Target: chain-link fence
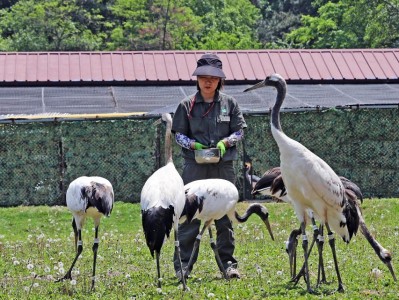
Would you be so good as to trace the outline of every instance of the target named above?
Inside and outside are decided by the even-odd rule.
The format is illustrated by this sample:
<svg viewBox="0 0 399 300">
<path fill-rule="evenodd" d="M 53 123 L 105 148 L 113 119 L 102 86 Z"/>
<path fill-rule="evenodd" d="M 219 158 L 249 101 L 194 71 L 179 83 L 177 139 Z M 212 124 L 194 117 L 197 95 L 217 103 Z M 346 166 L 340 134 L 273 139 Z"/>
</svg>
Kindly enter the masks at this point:
<svg viewBox="0 0 399 300">
<path fill-rule="evenodd" d="M 116 200 L 128 202 L 139 202 L 141 189 L 146 179 L 164 163 L 164 126 L 155 118 L 131 117 L 99 120 L 10 123 L 0 123 L 0 206 L 31 205 L 64 205 L 67 186 L 75 178 L 84 175 L 105 177 L 113 184 Z M 303 144 L 322 158 L 340 175 L 347 177 L 359 185 L 366 197 L 399 197 L 399 108 L 390 109 L 360 109 L 287 112 L 281 114 L 281 121 L 284 133 Z M 255 174 L 259 176 L 272 167 L 279 165 L 279 151 L 270 131 L 270 114 L 246 115 L 248 125 L 244 140 L 239 147 L 240 157 L 236 164 L 237 183 L 242 199 L 249 199 L 249 185 L 244 179 L 244 162 L 251 159 Z M 181 171 L 182 163 L 179 147 L 174 143 L 174 159 L 177 169 Z M 300 177 L 301 170 L 297 170 Z"/>
</svg>

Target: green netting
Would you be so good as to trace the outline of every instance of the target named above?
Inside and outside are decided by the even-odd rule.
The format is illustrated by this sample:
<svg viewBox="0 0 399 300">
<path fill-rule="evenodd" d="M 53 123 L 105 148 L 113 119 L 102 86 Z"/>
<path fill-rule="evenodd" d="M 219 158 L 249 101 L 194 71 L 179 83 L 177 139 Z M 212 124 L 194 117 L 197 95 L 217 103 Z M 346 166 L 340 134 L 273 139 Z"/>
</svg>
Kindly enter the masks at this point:
<svg viewBox="0 0 399 300">
<path fill-rule="evenodd" d="M 392 109 L 333 110 L 293 113 L 281 113 L 281 121 L 283 130 L 287 135 L 301 143 L 326 161 L 337 173 L 350 179 L 360 186 L 365 196 L 370 197 L 397 197 L 399 193 L 399 109 Z M 269 115 L 259 117 L 250 115 L 246 118 L 250 125 L 246 135 L 246 151 L 252 159 L 256 174 L 262 174 L 268 168 L 279 165 L 279 155 L 277 146 L 272 138 L 269 126 Z M 300 176 L 300 169 L 297 174 Z"/>
<path fill-rule="evenodd" d="M 84 175 L 104 176 L 113 184 L 117 201 L 139 202 L 141 189 L 145 181 L 164 161 L 164 126 L 155 119 L 129 118 L 122 119 L 46 122 L 15 123 L 0 123 L 0 206 L 33 205 L 63 205 L 65 201 L 65 193 L 69 183 L 77 177 Z M 366 197 L 399 197 L 399 109 L 360 109 L 358 110 L 334 110 L 281 113 L 281 121 L 284 132 L 307 147 L 325 160 L 337 173 L 350 179 L 359 185 Z M 239 148 L 240 159 L 236 162 L 237 184 L 243 198 L 248 198 L 248 185 L 244 179 L 243 162 L 251 159 L 254 169 L 254 173 L 259 176 L 272 167 L 279 165 L 279 151 L 270 131 L 270 114 L 256 115 L 245 115 L 248 126 L 244 141 Z M 176 167 L 180 172 L 182 165 L 179 147 L 174 143 L 174 159 Z"/>
</svg>

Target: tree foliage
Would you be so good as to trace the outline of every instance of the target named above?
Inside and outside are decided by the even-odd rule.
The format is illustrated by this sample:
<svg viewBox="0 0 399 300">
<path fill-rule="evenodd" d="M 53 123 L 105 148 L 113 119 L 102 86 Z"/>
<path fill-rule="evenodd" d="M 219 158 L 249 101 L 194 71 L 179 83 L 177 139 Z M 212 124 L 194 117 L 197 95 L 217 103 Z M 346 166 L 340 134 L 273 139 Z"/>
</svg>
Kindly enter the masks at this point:
<svg viewBox="0 0 399 300">
<path fill-rule="evenodd" d="M 95 10 L 87 10 L 83 7 L 79 5 L 81 1 L 69 0 L 49 0 L 45 1 L 33 0 L 21 0 L 8 9 L 4 9 L 0 11 L 0 18 L 1 38 L 0 43 L 2 51 L 34 51 L 47 50 L 51 51 L 56 50 L 99 50 L 102 43 L 103 35 L 100 31 L 96 31 L 103 17 Z"/>
<path fill-rule="evenodd" d="M 364 48 L 397 47 L 399 44 L 399 0 L 339 0 L 341 1 L 329 2 L 324 4 L 319 7 L 317 16 L 303 15 L 301 20 L 302 26 L 290 32 L 286 35 L 286 43 L 294 47 L 303 48 Z"/>
<path fill-rule="evenodd" d="M 399 47 L 399 0 L 250 0 L 79 0 L 5 0 L 0 2 L 0 51 L 66 51 L 105 50 L 175 50 L 220 49 L 296 48 L 328 48 Z"/>
</svg>

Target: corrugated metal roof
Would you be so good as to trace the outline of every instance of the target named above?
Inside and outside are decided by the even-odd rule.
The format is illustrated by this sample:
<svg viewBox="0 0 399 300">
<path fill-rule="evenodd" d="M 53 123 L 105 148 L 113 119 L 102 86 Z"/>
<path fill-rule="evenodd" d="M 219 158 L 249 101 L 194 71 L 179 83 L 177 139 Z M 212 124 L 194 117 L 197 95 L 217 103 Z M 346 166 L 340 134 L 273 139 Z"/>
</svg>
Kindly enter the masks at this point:
<svg viewBox="0 0 399 300">
<path fill-rule="evenodd" d="M 90 84 L 99 85 L 103 84 L 112 85 L 127 84 L 131 85 L 160 84 L 190 84 L 197 78 L 190 76 L 195 68 L 197 59 L 206 51 L 133 51 L 129 52 L 0 52 L 0 83 L 4 86 L 57 85 L 85 85 Z M 280 74 L 290 83 L 301 83 L 390 82 L 399 83 L 399 49 L 340 49 L 296 50 L 261 50 L 211 51 L 218 54 L 222 61 L 227 83 L 240 84 L 262 80 L 268 75 L 275 72 Z"/>
</svg>

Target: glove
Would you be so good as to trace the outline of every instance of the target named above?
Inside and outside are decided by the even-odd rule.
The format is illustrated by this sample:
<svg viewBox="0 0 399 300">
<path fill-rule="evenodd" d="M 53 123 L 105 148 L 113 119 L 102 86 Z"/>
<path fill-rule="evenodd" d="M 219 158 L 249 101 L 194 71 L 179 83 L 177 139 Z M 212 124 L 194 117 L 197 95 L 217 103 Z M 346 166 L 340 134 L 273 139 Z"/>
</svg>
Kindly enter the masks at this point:
<svg viewBox="0 0 399 300">
<path fill-rule="evenodd" d="M 219 149 L 220 149 L 221 157 L 223 157 L 226 151 L 226 147 L 223 141 L 222 140 L 218 142 L 216 147 Z"/>
<path fill-rule="evenodd" d="M 200 150 L 208 148 L 208 147 L 200 143 L 196 142 L 194 144 L 194 149 L 196 150 Z"/>
</svg>

